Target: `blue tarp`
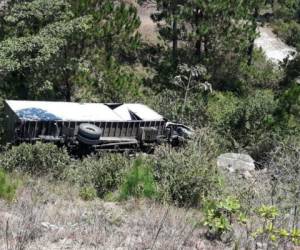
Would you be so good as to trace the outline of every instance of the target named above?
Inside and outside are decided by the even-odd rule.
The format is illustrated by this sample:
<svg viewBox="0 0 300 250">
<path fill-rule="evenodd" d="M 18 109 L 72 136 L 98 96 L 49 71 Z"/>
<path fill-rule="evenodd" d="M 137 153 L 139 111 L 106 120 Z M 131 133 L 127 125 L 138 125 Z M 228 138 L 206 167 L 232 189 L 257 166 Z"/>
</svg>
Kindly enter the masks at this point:
<svg viewBox="0 0 300 250">
<path fill-rule="evenodd" d="M 45 110 L 37 108 L 26 108 L 24 109 L 23 109 L 16 111 L 16 113 L 20 118 L 30 120 L 38 120 L 53 121 L 62 120 L 61 118 L 54 115 L 55 114 L 50 113 Z"/>
</svg>

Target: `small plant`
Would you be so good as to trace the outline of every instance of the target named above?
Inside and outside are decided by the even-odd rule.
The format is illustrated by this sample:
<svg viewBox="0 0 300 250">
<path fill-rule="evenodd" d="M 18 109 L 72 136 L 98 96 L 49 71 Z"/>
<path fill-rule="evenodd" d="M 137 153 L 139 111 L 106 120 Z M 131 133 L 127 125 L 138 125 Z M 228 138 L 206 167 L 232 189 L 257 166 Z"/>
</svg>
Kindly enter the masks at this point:
<svg viewBox="0 0 300 250">
<path fill-rule="evenodd" d="M 223 233 L 231 231 L 231 227 L 233 220 L 233 216 L 237 215 L 237 221 L 241 223 L 246 223 L 247 219 L 245 215 L 241 212 L 241 208 L 240 204 L 238 200 L 232 197 L 228 197 L 224 200 L 219 201 L 213 200 L 206 200 L 204 203 L 204 212 L 205 216 L 204 225 L 208 226 L 208 230 L 207 234 L 212 238 L 220 240 Z"/>
<path fill-rule="evenodd" d="M 273 206 L 266 206 L 264 205 L 258 209 L 258 214 L 262 219 L 263 217 L 266 221 L 270 220 L 274 220 L 279 214 L 279 212 L 277 208 Z"/>
<path fill-rule="evenodd" d="M 94 200 L 97 196 L 97 192 L 95 188 L 90 186 L 86 186 L 82 188 L 81 187 L 79 194 L 79 195 L 83 200 L 88 201 Z"/>
<path fill-rule="evenodd" d="M 291 241 L 296 245 L 300 245 L 300 229 L 296 228 L 295 228 L 291 231 L 290 235 L 291 237 Z"/>
<path fill-rule="evenodd" d="M 259 228 L 251 235 L 255 238 L 259 238 L 262 240 L 264 240 L 269 243 L 270 241 L 273 245 L 275 244 L 279 245 L 279 243 L 281 243 L 285 244 L 289 242 L 295 245 L 300 245 L 300 231 L 298 228 L 294 228 L 290 231 L 284 228 L 277 227 L 275 223 L 274 224 L 275 219 L 279 216 L 279 211 L 277 207 L 273 206 L 269 206 L 263 205 L 257 210 L 257 214 L 263 221 L 263 226 Z"/>
<path fill-rule="evenodd" d="M 18 185 L 18 183 L 11 180 L 3 170 L 0 170 L 0 198 L 8 201 L 12 201 L 14 199 Z"/>
<path fill-rule="evenodd" d="M 120 199 L 126 199 L 130 196 L 137 197 L 144 197 L 151 198 L 155 196 L 156 192 L 156 186 L 151 168 L 140 158 L 134 161 L 132 169 L 129 170 L 128 174 L 127 174 L 123 183 L 121 186 L 120 197 Z"/>
</svg>

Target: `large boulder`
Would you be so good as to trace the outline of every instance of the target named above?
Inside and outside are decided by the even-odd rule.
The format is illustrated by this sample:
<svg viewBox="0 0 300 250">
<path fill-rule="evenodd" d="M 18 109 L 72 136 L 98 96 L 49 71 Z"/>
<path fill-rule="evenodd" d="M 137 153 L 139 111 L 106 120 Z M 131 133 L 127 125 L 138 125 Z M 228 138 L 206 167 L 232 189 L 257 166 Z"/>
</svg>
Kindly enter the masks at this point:
<svg viewBox="0 0 300 250">
<path fill-rule="evenodd" d="M 218 167 L 223 168 L 231 172 L 243 172 L 247 171 L 247 172 L 255 170 L 255 166 L 254 161 L 252 157 L 246 154 L 228 153 L 224 154 L 223 154 L 218 157 L 217 162 Z"/>
</svg>

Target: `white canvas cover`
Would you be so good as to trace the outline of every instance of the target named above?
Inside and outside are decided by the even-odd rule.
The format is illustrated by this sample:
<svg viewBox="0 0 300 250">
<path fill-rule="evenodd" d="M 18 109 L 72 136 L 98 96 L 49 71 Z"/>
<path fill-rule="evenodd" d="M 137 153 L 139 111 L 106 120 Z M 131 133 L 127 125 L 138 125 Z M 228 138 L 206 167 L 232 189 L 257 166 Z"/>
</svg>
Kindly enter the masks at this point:
<svg viewBox="0 0 300 250">
<path fill-rule="evenodd" d="M 142 120 L 163 120 L 163 117 L 159 114 L 148 107 L 142 104 L 124 104 L 114 109 L 115 113 L 121 117 L 125 120 L 132 120 L 133 118 L 131 114 L 132 113 L 138 117 Z"/>
<path fill-rule="evenodd" d="M 39 120 L 72 121 L 127 121 L 135 119 L 130 114 L 129 110 L 134 113 L 143 120 L 161 120 L 164 118 L 158 114 L 147 106 L 140 104 L 123 104 L 116 109 L 112 109 L 108 106 L 102 103 L 84 103 L 62 102 L 31 101 L 16 101 L 10 100 L 5 102 L 19 118 L 27 120 Z"/>
</svg>

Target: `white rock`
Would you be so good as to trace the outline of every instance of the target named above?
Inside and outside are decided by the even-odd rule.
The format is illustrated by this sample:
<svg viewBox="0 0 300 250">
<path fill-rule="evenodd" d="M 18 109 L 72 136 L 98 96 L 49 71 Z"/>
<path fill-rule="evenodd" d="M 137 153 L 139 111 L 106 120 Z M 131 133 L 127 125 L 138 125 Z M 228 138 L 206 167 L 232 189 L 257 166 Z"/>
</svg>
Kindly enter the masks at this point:
<svg viewBox="0 0 300 250">
<path fill-rule="evenodd" d="M 226 153 L 227 154 L 223 154 L 218 157 L 217 162 L 218 167 L 226 169 L 231 172 L 240 171 L 253 171 L 255 170 L 255 166 L 254 161 L 251 156 L 250 156 L 246 154 Z"/>
<path fill-rule="evenodd" d="M 242 173 L 242 177 L 247 180 L 249 180 L 253 178 L 252 174 L 248 171 L 246 171 Z"/>
</svg>

